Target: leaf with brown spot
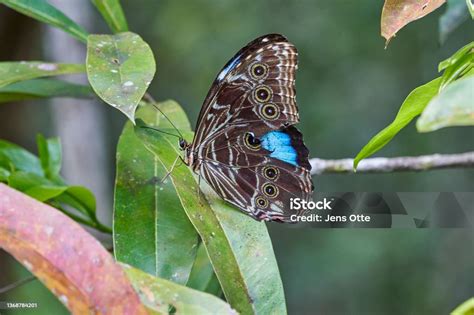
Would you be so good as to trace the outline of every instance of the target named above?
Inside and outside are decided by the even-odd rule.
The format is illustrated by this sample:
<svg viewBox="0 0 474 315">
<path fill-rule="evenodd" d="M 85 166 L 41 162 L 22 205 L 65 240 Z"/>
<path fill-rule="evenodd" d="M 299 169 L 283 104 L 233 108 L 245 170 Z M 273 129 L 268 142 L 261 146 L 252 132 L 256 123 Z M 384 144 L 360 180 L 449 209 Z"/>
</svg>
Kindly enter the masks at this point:
<svg viewBox="0 0 474 315">
<path fill-rule="evenodd" d="M 139 35 L 129 32 L 112 35 L 90 35 L 88 38 L 87 57 L 86 59 L 88 80 L 93 89 L 100 98 L 108 104 L 122 112 L 133 122 L 135 111 L 140 101 L 148 88 L 154 76 L 156 70 L 156 66 L 152 50 L 149 46 Z"/>
<path fill-rule="evenodd" d="M 59 211 L 45 204 L 39 202 L 5 185 L 0 183 L 0 247 L 11 254 L 45 284 L 73 314 L 147 314 L 146 310 L 121 268 L 95 238 L 90 235 L 78 224 Z"/>
<path fill-rule="evenodd" d="M 385 0 L 384 6 L 382 11 L 381 24 L 381 34 L 386 40 L 385 48 L 387 47 L 389 42 L 396 34 L 396 33 L 406 25 L 411 22 L 421 18 L 432 12 L 442 5 L 447 0 Z"/>
</svg>

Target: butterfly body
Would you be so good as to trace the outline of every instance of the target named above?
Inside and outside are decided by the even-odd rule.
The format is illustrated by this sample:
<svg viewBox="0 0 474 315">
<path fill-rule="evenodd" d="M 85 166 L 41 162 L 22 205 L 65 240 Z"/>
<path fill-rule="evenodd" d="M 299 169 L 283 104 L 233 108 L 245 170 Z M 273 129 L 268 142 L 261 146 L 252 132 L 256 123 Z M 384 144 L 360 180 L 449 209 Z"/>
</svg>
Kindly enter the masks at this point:
<svg viewBox="0 0 474 315">
<path fill-rule="evenodd" d="M 301 133 L 293 126 L 300 120 L 295 99 L 294 77 L 297 66 L 297 49 L 281 35 L 270 34 L 256 39 L 240 50 L 224 67 L 215 80 L 205 100 L 199 116 L 194 139 L 190 145 L 180 140 L 180 146 L 185 152 L 185 163 L 206 180 L 218 195 L 244 212 L 258 220 L 290 221 L 290 215 L 298 213 L 288 207 L 292 198 L 310 199 L 313 188 L 310 173 L 311 166 L 308 161 L 308 151 L 303 142 Z"/>
</svg>

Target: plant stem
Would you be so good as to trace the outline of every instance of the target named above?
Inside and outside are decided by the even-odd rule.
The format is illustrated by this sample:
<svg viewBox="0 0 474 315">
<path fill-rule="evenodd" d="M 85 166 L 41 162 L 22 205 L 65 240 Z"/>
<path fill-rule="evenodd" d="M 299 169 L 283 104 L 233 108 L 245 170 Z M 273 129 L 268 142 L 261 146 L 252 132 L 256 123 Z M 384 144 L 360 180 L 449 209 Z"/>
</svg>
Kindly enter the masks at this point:
<svg viewBox="0 0 474 315">
<path fill-rule="evenodd" d="M 436 154 L 412 157 L 410 156 L 405 157 L 383 158 L 369 158 L 361 161 L 356 171 L 353 170 L 353 159 L 327 159 L 312 158 L 310 161 L 312 167 L 311 174 L 315 175 L 332 173 L 345 174 L 351 174 L 381 173 L 407 171 L 423 171 L 450 168 L 470 168 L 474 167 L 474 152 L 468 152 L 456 154 Z"/>
</svg>

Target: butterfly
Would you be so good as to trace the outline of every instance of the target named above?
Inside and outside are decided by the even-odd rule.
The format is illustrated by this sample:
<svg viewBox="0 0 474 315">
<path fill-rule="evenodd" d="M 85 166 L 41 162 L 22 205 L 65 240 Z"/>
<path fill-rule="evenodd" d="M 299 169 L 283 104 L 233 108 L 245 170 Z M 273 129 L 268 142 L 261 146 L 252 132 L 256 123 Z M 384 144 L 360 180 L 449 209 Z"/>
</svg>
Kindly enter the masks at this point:
<svg viewBox="0 0 474 315">
<path fill-rule="evenodd" d="M 179 142 L 180 147 L 184 152 L 184 163 L 207 182 L 220 197 L 245 213 L 258 220 L 288 222 L 292 214 L 299 214 L 290 208 L 291 199 L 296 197 L 309 202 L 314 188 L 310 174 L 311 166 L 308 160 L 309 151 L 303 142 L 302 135 L 293 125 L 299 122 L 299 116 L 295 98 L 295 72 L 297 68 L 297 50 L 284 36 L 277 34 L 268 34 L 252 41 L 240 50 L 221 70 L 210 89 L 199 114 L 193 141 L 189 144 L 182 138 Z"/>
</svg>

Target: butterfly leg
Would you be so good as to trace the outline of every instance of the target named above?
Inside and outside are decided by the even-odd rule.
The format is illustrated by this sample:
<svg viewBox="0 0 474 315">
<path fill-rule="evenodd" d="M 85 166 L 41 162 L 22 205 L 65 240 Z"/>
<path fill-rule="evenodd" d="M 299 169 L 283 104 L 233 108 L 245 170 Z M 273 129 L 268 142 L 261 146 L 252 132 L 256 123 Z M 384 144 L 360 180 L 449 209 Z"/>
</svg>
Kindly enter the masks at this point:
<svg viewBox="0 0 474 315">
<path fill-rule="evenodd" d="M 177 162 L 180 158 L 182 162 L 182 159 L 180 155 L 178 155 L 176 159 L 174 161 L 171 167 L 170 171 L 167 172 L 165 176 L 164 176 L 160 182 L 160 184 L 163 184 L 165 181 L 169 176 L 172 172 L 176 166 L 176 164 Z"/>
<path fill-rule="evenodd" d="M 201 191 L 200 186 L 201 180 L 201 176 L 199 173 L 198 178 L 198 188 L 197 186 L 198 194 L 198 201 L 202 206 L 201 199 Z"/>
</svg>

